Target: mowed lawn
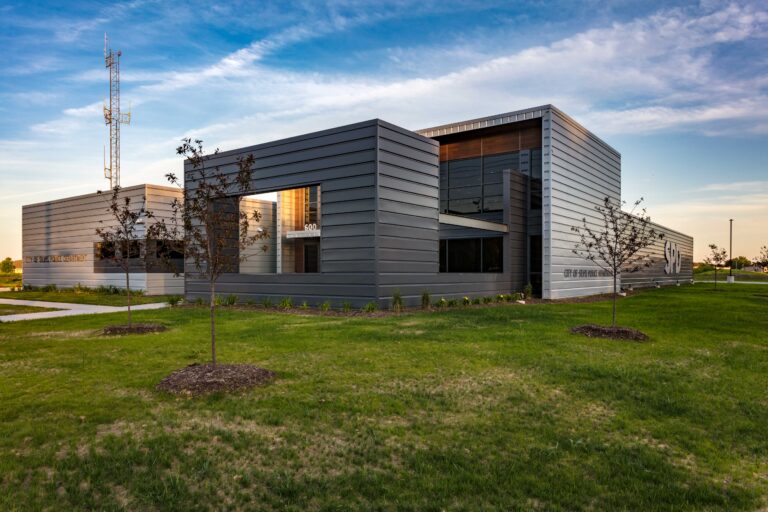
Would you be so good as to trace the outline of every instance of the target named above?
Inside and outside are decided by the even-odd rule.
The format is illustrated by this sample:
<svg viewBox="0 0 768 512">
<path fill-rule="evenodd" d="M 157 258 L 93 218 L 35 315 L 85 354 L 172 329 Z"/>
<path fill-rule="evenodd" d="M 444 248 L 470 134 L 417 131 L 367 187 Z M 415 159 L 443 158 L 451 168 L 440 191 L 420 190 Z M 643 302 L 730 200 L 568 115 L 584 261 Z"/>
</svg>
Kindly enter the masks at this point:
<svg viewBox="0 0 768 512">
<path fill-rule="evenodd" d="M 571 325 L 609 320 L 611 302 L 474 307 L 382 318 L 305 316 L 225 309 L 220 313 L 220 361 L 256 363 L 277 372 L 277 382 L 242 395 L 177 398 L 155 392 L 154 385 L 172 370 L 209 358 L 205 308 L 136 312 L 138 320 L 165 322 L 171 329 L 163 334 L 103 338 L 97 329 L 122 320 L 124 315 L 99 315 L 0 325 L 0 509 L 5 510 L 590 510 L 758 510 L 768 506 L 768 287 L 744 285 L 721 286 L 701 284 L 640 292 L 619 302 L 619 321 L 651 335 L 647 343 L 589 339 L 568 333 Z"/>
</svg>

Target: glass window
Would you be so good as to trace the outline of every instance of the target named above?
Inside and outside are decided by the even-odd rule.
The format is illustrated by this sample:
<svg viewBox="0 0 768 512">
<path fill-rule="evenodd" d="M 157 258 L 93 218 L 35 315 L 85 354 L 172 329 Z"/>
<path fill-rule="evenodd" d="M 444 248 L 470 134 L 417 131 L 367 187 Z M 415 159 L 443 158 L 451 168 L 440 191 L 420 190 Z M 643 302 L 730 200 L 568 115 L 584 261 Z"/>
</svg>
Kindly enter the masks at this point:
<svg viewBox="0 0 768 512">
<path fill-rule="evenodd" d="M 449 188 L 481 185 L 481 158 L 470 158 L 472 159 L 458 160 L 449 162 Z"/>
<path fill-rule="evenodd" d="M 502 244 L 503 238 L 501 237 L 496 237 L 492 238 L 482 238 L 482 272 L 492 273 L 496 272 L 497 273 L 503 272 Z"/>
<path fill-rule="evenodd" d="M 447 240 L 439 240 L 439 272 L 447 272 Z"/>
<path fill-rule="evenodd" d="M 448 241 L 448 248 L 447 252 L 448 264 L 448 272 L 481 272 L 481 248 L 480 239 L 454 239 Z"/>
<path fill-rule="evenodd" d="M 503 272 L 503 237 L 493 237 L 491 238 L 484 238 L 440 240 L 440 263 L 439 268 L 441 272 L 466 272 L 470 273 L 485 272 Z"/>
<path fill-rule="evenodd" d="M 530 193 L 531 193 L 530 206 L 530 210 L 540 210 L 542 207 L 542 154 L 541 149 L 531 150 L 531 170 Z"/>
<path fill-rule="evenodd" d="M 503 210 L 503 196 L 488 196 L 486 195 L 483 200 L 484 211 L 487 212 L 499 211 Z"/>
</svg>

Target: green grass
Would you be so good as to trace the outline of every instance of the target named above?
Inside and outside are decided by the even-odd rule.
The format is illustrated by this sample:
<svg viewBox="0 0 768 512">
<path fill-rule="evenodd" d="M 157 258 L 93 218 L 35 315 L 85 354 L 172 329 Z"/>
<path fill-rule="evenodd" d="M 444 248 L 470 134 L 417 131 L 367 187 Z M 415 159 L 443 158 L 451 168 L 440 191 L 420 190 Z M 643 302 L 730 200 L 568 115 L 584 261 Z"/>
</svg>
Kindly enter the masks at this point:
<svg viewBox="0 0 768 512">
<path fill-rule="evenodd" d="M 98 293 L 91 291 L 81 292 L 77 292 L 70 289 L 50 291 L 26 291 L 0 292 L 0 298 L 6 298 L 22 300 L 32 300 L 56 302 L 112 306 L 127 306 L 127 296 L 122 294 L 110 294 Z M 162 302 L 167 301 L 167 296 L 156 296 L 132 295 L 131 300 L 132 305 Z"/>
<path fill-rule="evenodd" d="M 755 272 L 739 270 L 733 270 L 733 274 L 737 282 L 740 281 L 763 282 L 768 282 L 768 273 Z M 698 281 L 714 281 L 715 275 L 715 271 L 709 271 L 699 272 L 694 274 L 694 279 Z M 727 269 L 718 271 L 718 282 L 722 281 L 725 282 L 729 272 Z"/>
<path fill-rule="evenodd" d="M 22 285 L 22 274 L 14 273 L 0 273 L 0 287 L 13 287 Z"/>
<path fill-rule="evenodd" d="M 159 321 L 171 327 L 165 334 L 103 338 L 96 330 L 124 320 L 124 315 L 98 315 L 0 325 L 0 509 L 5 510 L 332 510 L 756 510 L 768 506 L 768 335 L 768 289 L 738 284 L 715 291 L 709 284 L 645 291 L 619 301 L 619 322 L 650 334 L 650 342 L 636 343 L 584 338 L 568 333 L 571 326 L 610 319 L 610 303 L 503 305 L 378 318 L 305 316 L 230 309 L 220 311 L 219 360 L 256 363 L 279 373 L 276 383 L 241 395 L 186 399 L 155 393 L 153 386 L 172 370 L 208 359 L 207 310 L 191 308 L 136 312 L 137 321 Z"/>
<path fill-rule="evenodd" d="M 22 305 L 18 305 L 0 304 L 0 316 L 7 315 L 11 315 L 29 313 L 36 313 L 50 311 L 54 311 L 58 309 L 54 308 L 47 308 L 37 307 Z"/>
</svg>

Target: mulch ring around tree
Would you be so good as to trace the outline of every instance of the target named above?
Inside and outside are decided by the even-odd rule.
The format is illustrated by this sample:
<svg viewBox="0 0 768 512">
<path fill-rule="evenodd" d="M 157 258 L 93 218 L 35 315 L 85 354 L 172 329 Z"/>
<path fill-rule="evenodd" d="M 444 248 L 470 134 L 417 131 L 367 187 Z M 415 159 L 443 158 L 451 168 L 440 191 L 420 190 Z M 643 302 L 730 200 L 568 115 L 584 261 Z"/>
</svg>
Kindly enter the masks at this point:
<svg viewBox="0 0 768 512">
<path fill-rule="evenodd" d="M 140 334 L 155 333 L 167 331 L 167 326 L 155 323 L 135 323 L 130 325 L 125 324 L 123 325 L 114 325 L 108 326 L 101 330 L 103 335 L 117 335 Z"/>
<path fill-rule="evenodd" d="M 613 327 L 609 326 L 603 326 L 592 324 L 588 324 L 571 328 L 571 332 L 577 334 L 581 334 L 588 337 L 614 339 L 619 340 L 642 341 L 648 340 L 648 336 L 642 332 L 632 328 L 617 326 Z"/>
<path fill-rule="evenodd" d="M 274 372 L 249 364 L 199 364 L 195 363 L 174 372 L 162 380 L 157 386 L 156 390 L 179 395 L 195 396 L 218 392 L 227 392 L 232 393 L 246 390 L 272 382 L 276 376 Z"/>
</svg>

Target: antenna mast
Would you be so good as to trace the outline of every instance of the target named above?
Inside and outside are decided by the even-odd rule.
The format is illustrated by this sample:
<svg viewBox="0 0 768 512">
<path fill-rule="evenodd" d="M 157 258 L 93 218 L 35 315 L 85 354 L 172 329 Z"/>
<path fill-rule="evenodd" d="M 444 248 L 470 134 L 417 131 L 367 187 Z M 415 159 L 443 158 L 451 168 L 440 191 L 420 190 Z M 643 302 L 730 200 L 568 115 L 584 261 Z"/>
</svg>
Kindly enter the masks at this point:
<svg viewBox="0 0 768 512">
<path fill-rule="evenodd" d="M 110 183 L 110 189 L 120 185 L 120 124 L 130 124 L 131 112 L 121 113 L 120 108 L 120 64 L 121 50 L 114 53 L 109 46 L 107 34 L 105 32 L 104 43 L 104 50 L 105 66 L 109 71 L 110 94 L 109 101 L 109 107 L 105 104 L 103 108 L 105 124 L 109 126 L 110 148 L 110 159 L 108 167 L 105 154 L 104 159 L 104 176 Z"/>
</svg>

